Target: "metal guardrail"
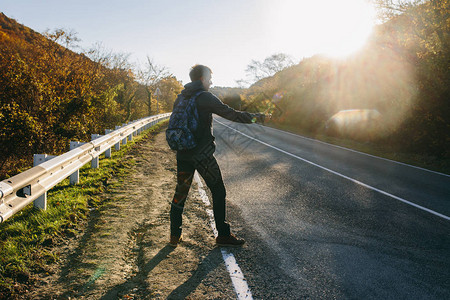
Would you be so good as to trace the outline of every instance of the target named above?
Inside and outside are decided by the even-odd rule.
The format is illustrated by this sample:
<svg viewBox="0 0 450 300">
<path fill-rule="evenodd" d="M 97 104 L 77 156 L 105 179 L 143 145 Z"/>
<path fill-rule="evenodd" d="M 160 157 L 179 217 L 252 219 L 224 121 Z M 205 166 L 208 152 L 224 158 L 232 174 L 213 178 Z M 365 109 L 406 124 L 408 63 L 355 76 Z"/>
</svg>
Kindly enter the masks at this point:
<svg viewBox="0 0 450 300">
<path fill-rule="evenodd" d="M 44 205 L 40 204 L 34 205 L 44 209 L 46 208 L 46 195 L 47 191 L 66 178 L 71 176 L 71 184 L 78 184 L 78 170 L 88 162 L 93 161 L 92 166 L 98 165 L 98 157 L 106 151 L 109 155 L 111 147 L 115 146 L 116 151 L 120 148 L 120 142 L 125 144 L 127 140 L 131 140 L 133 136 L 161 121 L 169 118 L 170 113 L 148 117 L 135 121 L 129 124 L 123 126 L 105 135 L 95 139 L 63 154 L 55 157 L 21 173 L 0 182 L 0 223 L 3 222 L 13 215 L 21 210 L 33 201 L 44 200 Z M 74 174 L 76 179 L 72 180 Z"/>
</svg>

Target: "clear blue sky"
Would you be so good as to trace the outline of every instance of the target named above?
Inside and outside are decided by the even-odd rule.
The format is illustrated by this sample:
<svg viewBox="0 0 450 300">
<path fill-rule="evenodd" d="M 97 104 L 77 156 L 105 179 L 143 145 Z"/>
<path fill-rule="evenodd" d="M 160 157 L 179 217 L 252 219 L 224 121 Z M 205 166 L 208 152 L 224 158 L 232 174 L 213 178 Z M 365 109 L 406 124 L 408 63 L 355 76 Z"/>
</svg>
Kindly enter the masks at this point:
<svg viewBox="0 0 450 300">
<path fill-rule="evenodd" d="M 179 79 L 187 84 L 189 68 L 196 63 L 206 64 L 213 69 L 213 86 L 236 86 L 235 80 L 245 79 L 245 69 L 252 59 L 261 60 L 275 53 L 285 53 L 290 55 L 297 61 L 318 53 L 327 53 L 331 55 L 343 55 L 355 50 L 363 43 L 374 23 L 374 10 L 367 0 L 191 0 L 76 0 L 0 0 L 0 9 L 5 15 L 38 32 L 60 28 L 71 29 L 78 33 L 81 48 L 88 48 L 99 41 L 107 48 L 117 52 L 132 53 L 131 60 L 137 63 L 143 63 L 147 55 L 159 65 L 164 65 Z"/>
</svg>

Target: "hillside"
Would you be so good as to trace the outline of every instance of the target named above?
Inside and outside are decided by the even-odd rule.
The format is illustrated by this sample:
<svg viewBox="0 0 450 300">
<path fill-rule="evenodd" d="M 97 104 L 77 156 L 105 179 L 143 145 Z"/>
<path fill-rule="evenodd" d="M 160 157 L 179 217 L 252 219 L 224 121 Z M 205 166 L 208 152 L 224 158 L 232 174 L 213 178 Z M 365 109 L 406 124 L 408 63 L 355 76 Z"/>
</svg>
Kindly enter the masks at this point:
<svg viewBox="0 0 450 300">
<path fill-rule="evenodd" d="M 353 110 L 354 115 L 341 122 L 345 128 L 340 132 L 345 133 L 344 137 L 373 143 L 377 145 L 393 145 L 398 151 L 432 155 L 438 157 L 450 157 L 450 139 L 450 76 L 449 71 L 450 51 L 445 36 L 449 37 L 449 25 L 445 18 L 430 18 L 431 10 L 437 17 L 445 10 L 444 6 L 433 6 L 429 3 L 418 7 L 401 15 L 394 17 L 387 22 L 376 27 L 366 46 L 357 53 L 345 59 L 340 60 L 318 55 L 303 60 L 298 64 L 254 84 L 242 95 L 244 108 L 247 105 L 253 106 L 255 110 L 264 111 L 268 109 L 272 112 L 274 125 L 300 132 L 308 132 L 312 135 L 317 134 L 329 134 L 327 125 L 336 113 L 343 110 Z M 375 131 L 367 132 L 364 119 L 360 111 L 376 111 L 382 116 L 377 122 Z"/>
<path fill-rule="evenodd" d="M 77 38 L 61 29 L 44 36 L 0 13 L 0 129 L 0 180 L 13 175 L 31 166 L 32 154 L 43 153 L 58 155 L 68 150 L 68 145 L 70 140 L 89 141 L 92 133 L 103 134 L 105 129 L 156 113 L 157 109 L 161 112 L 170 110 L 174 95 L 181 90 L 182 85 L 172 76 L 161 78 L 149 85 L 138 82 L 135 74 L 123 57 L 89 51 L 87 55 L 76 53 L 60 45 L 56 41 L 65 45 Z M 158 106 L 152 93 L 157 84 L 166 96 L 160 97 Z M 95 62 L 88 57 L 97 57 Z"/>
</svg>

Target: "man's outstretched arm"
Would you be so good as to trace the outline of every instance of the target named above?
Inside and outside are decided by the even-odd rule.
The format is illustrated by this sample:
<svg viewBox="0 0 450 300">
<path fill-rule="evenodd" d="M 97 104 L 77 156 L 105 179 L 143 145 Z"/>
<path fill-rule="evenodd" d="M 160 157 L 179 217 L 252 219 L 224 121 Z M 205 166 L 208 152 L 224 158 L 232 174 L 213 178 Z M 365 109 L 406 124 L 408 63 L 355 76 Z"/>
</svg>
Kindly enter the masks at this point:
<svg viewBox="0 0 450 300">
<path fill-rule="evenodd" d="M 203 102 L 200 103 L 205 106 L 213 113 L 218 115 L 231 121 L 242 123 L 251 123 L 255 122 L 264 123 L 264 114 L 256 113 L 250 113 L 236 110 L 223 103 L 221 100 L 214 95 L 210 93 L 204 93 L 199 100 Z"/>
</svg>

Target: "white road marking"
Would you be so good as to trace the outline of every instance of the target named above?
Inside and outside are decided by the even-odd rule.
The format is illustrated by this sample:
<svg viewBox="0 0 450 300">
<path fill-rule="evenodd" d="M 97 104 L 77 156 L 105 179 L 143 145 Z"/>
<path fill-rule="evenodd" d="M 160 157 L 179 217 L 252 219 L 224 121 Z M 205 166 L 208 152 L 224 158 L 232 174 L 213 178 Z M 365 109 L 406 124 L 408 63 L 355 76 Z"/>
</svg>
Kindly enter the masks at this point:
<svg viewBox="0 0 450 300">
<path fill-rule="evenodd" d="M 240 268 L 237 263 L 235 258 L 233 254 L 222 247 L 221 250 L 222 256 L 226 267 L 229 273 L 234 289 L 239 300 L 246 299 L 253 299 L 252 294 L 248 286 L 245 278 Z M 203 190 L 203 185 L 197 172 L 194 173 L 194 179 L 198 186 L 198 191 L 203 202 L 207 207 L 211 206 L 209 199 L 204 189 Z M 210 219 L 209 222 L 216 238 L 218 234 L 215 224 L 213 210 L 208 208 L 206 211 Z"/>
<path fill-rule="evenodd" d="M 380 193 L 400 201 L 406 204 L 410 205 L 427 212 L 433 214 L 446 220 L 450 220 L 450 217 L 432 210 L 419 205 L 384 191 L 376 188 L 352 178 L 332 170 L 317 164 L 291 153 L 269 144 L 252 137 L 229 126 L 216 120 L 220 124 L 248 138 L 278 151 L 297 159 L 322 169 L 336 175 L 351 181 L 362 186 Z"/>
</svg>

